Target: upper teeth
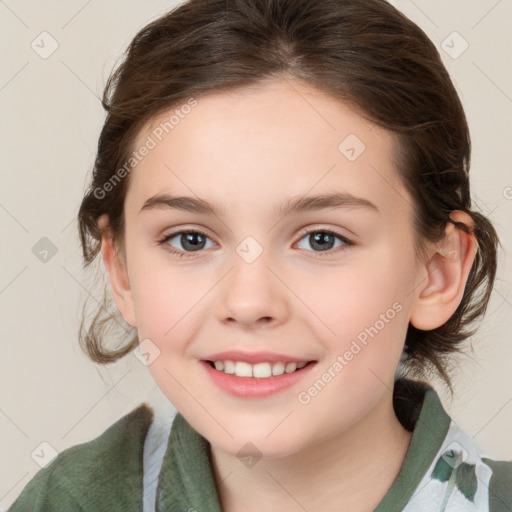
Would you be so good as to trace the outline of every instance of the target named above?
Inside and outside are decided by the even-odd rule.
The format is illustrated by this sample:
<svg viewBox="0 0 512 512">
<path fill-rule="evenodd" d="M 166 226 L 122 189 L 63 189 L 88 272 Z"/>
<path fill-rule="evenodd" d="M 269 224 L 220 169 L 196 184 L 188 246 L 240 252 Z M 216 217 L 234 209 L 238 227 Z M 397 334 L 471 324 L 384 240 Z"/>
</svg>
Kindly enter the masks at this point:
<svg viewBox="0 0 512 512">
<path fill-rule="evenodd" d="M 255 364 L 254 365 L 244 362 L 227 360 L 225 361 L 215 361 L 214 364 L 216 369 L 228 374 L 235 374 L 240 377 L 268 378 L 272 376 L 282 375 L 284 373 L 292 373 L 296 370 L 304 367 L 308 363 L 304 362 L 297 363 L 293 362 L 286 363 L 282 362 L 272 363 L 266 362 Z"/>
</svg>

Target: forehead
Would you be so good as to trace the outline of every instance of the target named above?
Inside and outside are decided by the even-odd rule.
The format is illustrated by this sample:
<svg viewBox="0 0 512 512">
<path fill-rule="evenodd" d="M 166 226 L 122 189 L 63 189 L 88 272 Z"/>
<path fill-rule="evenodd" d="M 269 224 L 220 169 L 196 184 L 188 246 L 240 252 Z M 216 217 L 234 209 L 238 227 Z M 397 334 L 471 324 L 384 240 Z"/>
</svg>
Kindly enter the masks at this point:
<svg viewBox="0 0 512 512">
<path fill-rule="evenodd" d="M 372 123 L 349 105 L 303 83 L 289 80 L 272 80 L 254 87 L 223 93 L 210 94 L 186 101 L 150 120 L 139 133 L 134 144 L 135 152 L 146 144 L 153 147 L 133 170 L 128 195 L 140 208 L 145 200 L 155 194 L 168 193 L 197 196 L 212 202 L 249 207 L 264 206 L 263 199 L 273 203 L 310 192 L 343 191 L 370 198 L 382 207 L 405 211 L 409 200 L 398 176 L 394 157 L 397 142 L 394 134 Z"/>
</svg>

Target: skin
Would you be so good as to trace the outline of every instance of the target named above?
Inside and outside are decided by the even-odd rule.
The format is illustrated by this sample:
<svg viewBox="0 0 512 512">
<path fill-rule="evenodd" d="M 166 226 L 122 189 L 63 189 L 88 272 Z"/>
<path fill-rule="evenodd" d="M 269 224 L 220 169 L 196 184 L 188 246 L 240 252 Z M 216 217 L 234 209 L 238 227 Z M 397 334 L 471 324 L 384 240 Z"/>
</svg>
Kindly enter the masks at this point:
<svg viewBox="0 0 512 512">
<path fill-rule="evenodd" d="M 140 341 L 149 338 L 161 353 L 148 367 L 157 384 L 189 423 L 211 443 L 213 468 L 223 511 L 283 510 L 368 511 L 376 507 L 396 478 L 412 438 L 396 418 L 392 404 L 393 385 L 409 322 L 421 329 L 432 329 L 444 323 L 459 305 L 476 249 L 475 238 L 448 224 L 445 241 L 428 247 L 427 256 L 421 259 L 414 253 L 413 202 L 398 177 L 393 158 L 396 142 L 393 134 L 369 122 L 349 106 L 299 82 L 279 78 L 248 89 L 199 97 L 197 106 L 132 170 L 125 205 L 125 256 L 118 256 L 105 216 L 99 220 L 104 233 L 102 250 L 116 304 L 127 322 L 138 329 Z M 318 362 L 307 378 L 268 399 L 235 398 L 213 385 L 199 362 L 209 354 L 231 349 L 249 352 L 272 351 Z M 299 402 L 298 394 L 306 390 L 348 350 L 356 336 L 398 302 L 400 310 L 307 405 Z M 297 213 L 283 218 L 277 208 L 287 199 L 335 191 L 346 192 L 372 202 L 379 210 L 356 206 Z M 198 197 L 220 205 L 220 216 L 186 212 L 164 207 L 140 210 L 148 198 L 161 193 Z M 171 233 L 184 228 L 202 230 L 208 237 L 204 249 L 185 258 L 171 254 L 159 240 Z M 354 246 L 337 240 L 328 253 L 319 252 L 303 228 L 334 231 L 351 240 Z M 353 163 L 338 150 L 339 144 L 353 133 L 367 146 Z M 254 238 L 264 252 L 250 265 L 235 250 L 248 235 Z M 263 455 L 252 467 L 242 464 L 236 453 L 250 441 Z M 139 134 L 134 147 L 139 147 L 168 114 L 154 118 Z M 185 252 L 179 235 L 166 244 Z M 451 218 L 469 223 L 469 216 L 454 211 Z"/>
</svg>

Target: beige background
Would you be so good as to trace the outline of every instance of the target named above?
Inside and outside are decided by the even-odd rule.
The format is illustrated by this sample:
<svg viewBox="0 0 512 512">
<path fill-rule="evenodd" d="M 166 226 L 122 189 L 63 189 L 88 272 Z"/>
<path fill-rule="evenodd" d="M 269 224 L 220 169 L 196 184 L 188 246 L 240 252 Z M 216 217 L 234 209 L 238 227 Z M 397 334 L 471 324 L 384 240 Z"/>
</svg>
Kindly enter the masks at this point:
<svg viewBox="0 0 512 512">
<path fill-rule="evenodd" d="M 160 0 L 59 1 L 7 0 L 0 2 L 0 38 L 3 64 L 0 70 L 1 142 L 2 186 L 0 190 L 0 219 L 2 226 L 0 289 L 2 356 L 0 362 L 2 392 L 0 407 L 1 450 L 0 509 L 5 510 L 39 468 L 37 455 L 52 452 L 45 442 L 59 452 L 71 445 L 90 440 L 144 400 L 157 400 L 161 396 L 144 366 L 132 355 L 116 365 L 101 369 L 86 359 L 76 344 L 81 305 L 86 294 L 100 295 L 91 288 L 91 279 L 81 271 L 81 257 L 74 220 L 94 159 L 96 146 L 104 115 L 98 99 L 113 65 L 138 29 L 177 3 Z M 512 3 L 508 0 L 396 0 L 392 3 L 421 26 L 437 45 L 463 99 L 473 138 L 473 195 L 481 210 L 489 215 L 499 231 L 503 246 L 497 283 L 488 314 L 472 344 L 472 355 L 459 361 L 454 400 L 442 394 L 446 409 L 474 440 L 484 455 L 512 460 L 512 303 L 510 250 L 512 246 L 512 178 L 510 163 L 512 96 Z M 31 250 L 45 236 L 58 250 L 45 264 Z M 41 32 L 47 31 L 59 47 L 45 60 L 31 48 L 32 41 L 39 52 L 51 50 L 52 39 Z M 458 56 L 466 42 L 469 48 Z"/>
</svg>

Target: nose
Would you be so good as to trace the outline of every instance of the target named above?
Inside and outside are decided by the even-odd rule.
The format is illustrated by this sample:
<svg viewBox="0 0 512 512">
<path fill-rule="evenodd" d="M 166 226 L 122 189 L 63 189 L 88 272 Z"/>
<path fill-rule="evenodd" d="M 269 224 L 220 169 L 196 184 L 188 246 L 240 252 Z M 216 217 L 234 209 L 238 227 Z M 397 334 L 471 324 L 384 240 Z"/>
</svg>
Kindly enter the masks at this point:
<svg viewBox="0 0 512 512">
<path fill-rule="evenodd" d="M 250 264 L 242 260 L 234 262 L 233 267 L 220 285 L 220 297 L 216 302 L 217 316 L 220 321 L 227 324 L 236 324 L 245 329 L 252 329 L 267 326 L 275 326 L 285 322 L 289 312 L 289 307 L 287 299 L 287 288 L 279 278 L 275 268 L 270 269 L 263 255 Z"/>
</svg>

